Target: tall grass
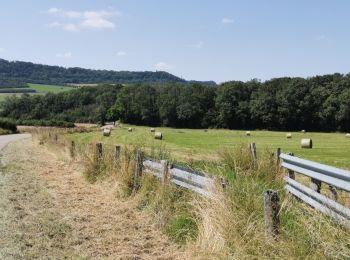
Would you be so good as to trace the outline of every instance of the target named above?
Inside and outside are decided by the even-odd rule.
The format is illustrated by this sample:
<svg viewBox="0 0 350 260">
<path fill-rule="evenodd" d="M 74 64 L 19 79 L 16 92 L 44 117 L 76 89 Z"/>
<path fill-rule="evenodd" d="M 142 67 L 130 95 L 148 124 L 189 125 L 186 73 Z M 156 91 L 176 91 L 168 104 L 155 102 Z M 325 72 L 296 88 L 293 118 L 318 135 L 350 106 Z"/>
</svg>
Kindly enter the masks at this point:
<svg viewBox="0 0 350 260">
<path fill-rule="evenodd" d="M 254 167 L 247 145 L 242 145 L 231 151 L 225 150 L 221 152 L 222 160 L 226 167 L 226 176 L 230 176 L 228 187 L 224 190 L 217 188 L 213 199 L 195 201 L 197 217 L 200 221 L 198 237 L 193 246 L 194 257 L 213 259 L 306 259 L 347 259 L 350 255 L 350 238 L 346 230 L 335 224 L 331 220 L 286 194 L 283 190 L 282 173 L 272 158 L 270 152 L 267 151 L 259 155 L 258 167 Z M 268 189 L 274 189 L 279 191 L 282 206 L 279 214 L 281 221 L 280 234 L 277 239 L 272 243 L 265 240 L 263 212 L 263 192 Z"/>
<path fill-rule="evenodd" d="M 199 167 L 226 178 L 229 184 L 223 190 L 218 182 L 211 199 L 207 199 L 175 186 L 168 182 L 162 183 L 156 178 L 147 174 L 142 174 L 140 190 L 135 194 L 132 190 L 136 151 L 140 149 L 147 150 L 146 156 L 158 159 L 171 159 L 170 155 L 165 146 L 149 147 L 145 148 L 141 145 L 123 146 L 119 169 L 114 166 L 114 151 L 111 147 L 104 149 L 104 156 L 100 161 L 96 161 L 93 149 L 81 148 L 87 152 L 81 160 L 85 167 L 85 174 L 89 181 L 95 182 L 101 179 L 112 178 L 118 185 L 119 195 L 132 202 L 138 210 L 146 211 L 153 216 L 154 222 L 161 229 L 173 240 L 188 249 L 188 258 L 212 259 L 350 259 L 350 237 L 348 232 L 323 215 L 298 201 L 286 193 L 283 188 L 283 178 L 284 172 L 277 166 L 274 158 L 269 150 L 258 152 L 258 161 L 255 165 L 247 145 L 243 144 L 233 149 L 224 149 L 219 153 L 220 159 L 216 164 L 201 162 Z M 280 234 L 274 242 L 265 240 L 263 210 L 263 193 L 268 189 L 278 190 L 281 200 L 280 223 Z M 193 166 L 199 165 L 194 162 Z"/>
</svg>

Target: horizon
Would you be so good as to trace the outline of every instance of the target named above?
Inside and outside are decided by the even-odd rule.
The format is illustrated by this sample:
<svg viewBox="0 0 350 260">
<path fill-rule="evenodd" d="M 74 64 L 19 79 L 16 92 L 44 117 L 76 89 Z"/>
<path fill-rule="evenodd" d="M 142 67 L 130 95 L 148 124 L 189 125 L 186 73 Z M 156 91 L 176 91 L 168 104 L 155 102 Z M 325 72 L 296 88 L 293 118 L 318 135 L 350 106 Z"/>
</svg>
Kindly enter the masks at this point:
<svg viewBox="0 0 350 260">
<path fill-rule="evenodd" d="M 15 0 L 3 4 L 0 14 L 0 32 L 3 36 L 0 42 L 0 58 L 11 61 L 22 61 L 55 66 L 120 71 L 165 71 L 186 80 L 211 81 L 218 83 L 235 80 L 246 81 L 253 79 L 266 80 L 283 77 L 298 77 L 305 78 L 333 73 L 348 74 L 350 65 L 350 54 L 346 51 L 350 41 L 350 36 L 346 34 L 350 18 L 347 14 L 350 4 L 343 0 L 333 2 L 312 0 L 306 3 L 301 0 L 285 3 L 274 0 L 267 4 L 257 1 L 222 1 L 218 4 L 208 0 L 202 1 L 167 3 L 157 0 L 135 3 L 106 0 L 95 3 L 78 0 L 73 3 L 66 0 L 41 3 L 30 1 Z"/>
</svg>

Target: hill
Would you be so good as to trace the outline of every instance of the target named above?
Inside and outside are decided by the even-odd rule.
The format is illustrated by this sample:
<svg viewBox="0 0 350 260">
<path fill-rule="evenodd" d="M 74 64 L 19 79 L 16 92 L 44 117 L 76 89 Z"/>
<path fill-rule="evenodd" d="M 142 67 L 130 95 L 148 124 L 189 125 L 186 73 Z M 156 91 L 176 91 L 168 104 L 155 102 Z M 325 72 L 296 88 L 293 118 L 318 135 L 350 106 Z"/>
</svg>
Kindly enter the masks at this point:
<svg viewBox="0 0 350 260">
<path fill-rule="evenodd" d="M 0 58 L 0 78 L 9 82 L 21 82 L 41 84 L 58 85 L 73 83 L 85 83 L 89 84 L 98 83 L 123 84 L 146 83 L 182 83 L 186 82 L 185 80 L 166 72 L 162 71 L 153 72 L 147 71 L 142 72 L 122 71 L 100 70 L 95 70 L 79 68 L 67 68 L 56 66 L 52 66 L 19 61 L 8 61 Z"/>
</svg>

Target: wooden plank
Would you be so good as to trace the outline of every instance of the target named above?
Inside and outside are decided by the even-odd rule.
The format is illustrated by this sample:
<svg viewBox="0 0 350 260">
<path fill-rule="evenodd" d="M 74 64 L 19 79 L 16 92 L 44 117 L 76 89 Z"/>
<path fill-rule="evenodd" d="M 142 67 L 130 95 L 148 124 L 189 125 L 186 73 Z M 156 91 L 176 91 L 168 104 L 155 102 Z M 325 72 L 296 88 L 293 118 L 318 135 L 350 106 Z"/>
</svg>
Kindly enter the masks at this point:
<svg viewBox="0 0 350 260">
<path fill-rule="evenodd" d="M 171 177 L 177 179 L 182 180 L 192 185 L 203 188 L 204 187 L 209 188 L 213 186 L 214 185 L 214 181 L 211 179 L 210 178 L 201 176 L 187 172 L 176 168 L 171 168 L 170 171 Z"/>
<path fill-rule="evenodd" d="M 143 160 L 143 165 L 151 170 L 157 171 L 160 172 L 164 169 L 163 168 L 162 164 L 154 161 L 149 160 L 145 160 L 144 162 Z"/>
<path fill-rule="evenodd" d="M 183 171 L 195 174 L 201 176 L 205 177 L 206 175 L 204 173 L 197 171 L 194 170 L 190 168 L 177 165 L 172 164 L 170 167 L 170 169 L 177 168 L 175 169 L 179 169 Z"/>
<path fill-rule="evenodd" d="M 175 184 L 182 187 L 186 188 L 202 195 L 206 197 L 210 198 L 211 196 L 210 192 L 206 191 L 206 190 L 189 184 L 176 179 L 171 179 L 170 181 Z"/>
</svg>

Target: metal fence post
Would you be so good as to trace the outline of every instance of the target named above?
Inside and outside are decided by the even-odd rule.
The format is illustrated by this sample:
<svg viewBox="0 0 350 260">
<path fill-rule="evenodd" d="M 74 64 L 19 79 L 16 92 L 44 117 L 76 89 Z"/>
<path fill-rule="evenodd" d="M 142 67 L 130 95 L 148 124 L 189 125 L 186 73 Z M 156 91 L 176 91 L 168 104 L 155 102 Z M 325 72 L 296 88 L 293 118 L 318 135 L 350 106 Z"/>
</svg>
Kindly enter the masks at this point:
<svg viewBox="0 0 350 260">
<path fill-rule="evenodd" d="M 279 210 L 280 210 L 278 193 L 275 191 L 271 190 L 267 190 L 264 194 L 264 210 L 265 232 L 265 238 L 268 240 L 274 239 L 279 233 Z"/>
<path fill-rule="evenodd" d="M 140 183 L 139 185 L 141 175 L 142 175 L 143 162 L 144 158 L 144 153 L 140 150 L 138 150 L 137 153 L 136 159 L 135 172 L 134 177 L 133 192 L 135 192 L 139 189 Z"/>
</svg>

